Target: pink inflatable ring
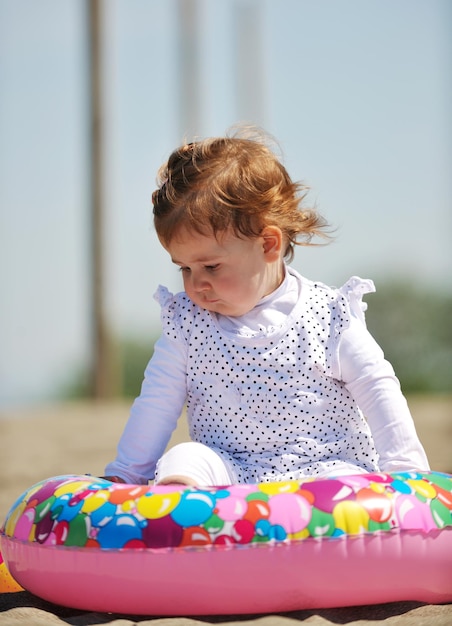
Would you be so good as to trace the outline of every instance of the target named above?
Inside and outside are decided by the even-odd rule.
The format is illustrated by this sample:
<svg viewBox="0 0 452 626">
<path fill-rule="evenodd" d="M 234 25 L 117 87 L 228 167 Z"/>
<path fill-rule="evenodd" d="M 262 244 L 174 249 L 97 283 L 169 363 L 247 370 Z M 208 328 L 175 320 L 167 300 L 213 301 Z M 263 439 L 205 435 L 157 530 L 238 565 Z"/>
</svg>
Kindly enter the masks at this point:
<svg viewBox="0 0 452 626">
<path fill-rule="evenodd" d="M 90 611 L 154 615 L 186 615 L 264 613 L 401 601 L 452 602 L 452 476 L 438 472 L 411 473 L 355 475 L 324 479 L 205 488 L 160 487 L 116 484 L 88 476 L 61 476 L 42 481 L 25 492 L 11 508 L 0 534 L 2 555 L 11 573 L 21 586 L 47 601 Z"/>
</svg>

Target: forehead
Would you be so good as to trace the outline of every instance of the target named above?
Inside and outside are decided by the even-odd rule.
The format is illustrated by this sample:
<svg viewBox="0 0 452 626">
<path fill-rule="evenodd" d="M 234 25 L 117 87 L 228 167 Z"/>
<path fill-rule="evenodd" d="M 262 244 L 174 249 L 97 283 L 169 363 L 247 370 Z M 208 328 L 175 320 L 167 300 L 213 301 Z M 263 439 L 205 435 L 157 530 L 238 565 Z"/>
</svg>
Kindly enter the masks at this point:
<svg viewBox="0 0 452 626">
<path fill-rule="evenodd" d="M 226 233 L 219 233 L 215 236 L 213 232 L 204 234 L 183 228 L 164 246 L 172 257 L 174 262 L 190 259 L 191 262 L 201 262 L 216 256 L 227 253 L 227 244 L 231 236 Z"/>
<path fill-rule="evenodd" d="M 237 237 L 231 230 L 223 231 L 218 233 L 202 234 L 192 230 L 182 229 L 168 244 L 163 245 L 174 262 L 187 264 L 194 263 L 201 263 L 228 256 L 239 253 L 242 246 L 246 246 L 248 240 Z"/>
</svg>

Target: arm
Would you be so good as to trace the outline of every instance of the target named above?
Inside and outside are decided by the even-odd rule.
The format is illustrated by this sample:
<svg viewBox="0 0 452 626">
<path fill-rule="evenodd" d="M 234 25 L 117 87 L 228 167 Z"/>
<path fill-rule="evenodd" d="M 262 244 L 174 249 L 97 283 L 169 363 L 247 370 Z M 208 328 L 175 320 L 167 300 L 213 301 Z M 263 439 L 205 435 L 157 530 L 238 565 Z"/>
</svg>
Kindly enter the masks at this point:
<svg viewBox="0 0 452 626">
<path fill-rule="evenodd" d="M 153 356 L 146 369 L 140 395 L 132 405 L 130 416 L 118 445 L 116 460 L 106 466 L 105 472 L 106 477 L 117 482 L 123 481 L 133 484 L 142 484 L 153 478 L 156 463 L 162 455 L 175 428 L 186 398 L 185 347 L 181 342 L 174 341 L 163 335 L 155 345 Z"/>
<path fill-rule="evenodd" d="M 400 384 L 390 363 L 385 360 L 383 352 L 360 320 L 352 316 L 349 328 L 343 333 L 339 347 L 340 376 L 366 417 L 380 458 L 379 463 L 381 470 L 387 472 L 416 470 L 429 470 L 429 465 L 425 452 L 418 438 L 406 400 L 401 391 Z"/>
</svg>

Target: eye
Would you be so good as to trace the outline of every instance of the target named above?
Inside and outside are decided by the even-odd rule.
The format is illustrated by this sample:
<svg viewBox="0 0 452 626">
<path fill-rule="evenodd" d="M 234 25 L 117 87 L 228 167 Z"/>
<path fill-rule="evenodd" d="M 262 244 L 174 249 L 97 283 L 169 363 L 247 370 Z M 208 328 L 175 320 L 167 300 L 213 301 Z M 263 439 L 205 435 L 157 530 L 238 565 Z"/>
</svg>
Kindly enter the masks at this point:
<svg viewBox="0 0 452 626">
<path fill-rule="evenodd" d="M 212 265 L 206 265 L 205 268 L 208 272 L 213 272 L 218 269 L 219 265 L 220 264 L 216 264 Z"/>
<path fill-rule="evenodd" d="M 186 267 L 180 266 L 179 269 L 180 272 L 185 273 L 189 273 L 191 271 L 189 267 Z"/>
</svg>

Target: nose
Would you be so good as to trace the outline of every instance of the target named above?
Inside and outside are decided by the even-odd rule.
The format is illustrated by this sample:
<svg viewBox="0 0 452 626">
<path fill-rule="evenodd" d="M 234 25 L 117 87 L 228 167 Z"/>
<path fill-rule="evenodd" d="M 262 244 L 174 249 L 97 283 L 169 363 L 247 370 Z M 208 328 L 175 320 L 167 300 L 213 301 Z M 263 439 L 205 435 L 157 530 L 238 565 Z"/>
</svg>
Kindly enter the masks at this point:
<svg viewBox="0 0 452 626">
<path fill-rule="evenodd" d="M 197 292 L 202 292 L 208 290 L 210 286 L 208 281 L 205 276 L 200 275 L 202 274 L 192 272 L 191 281 L 193 290 Z"/>
</svg>

